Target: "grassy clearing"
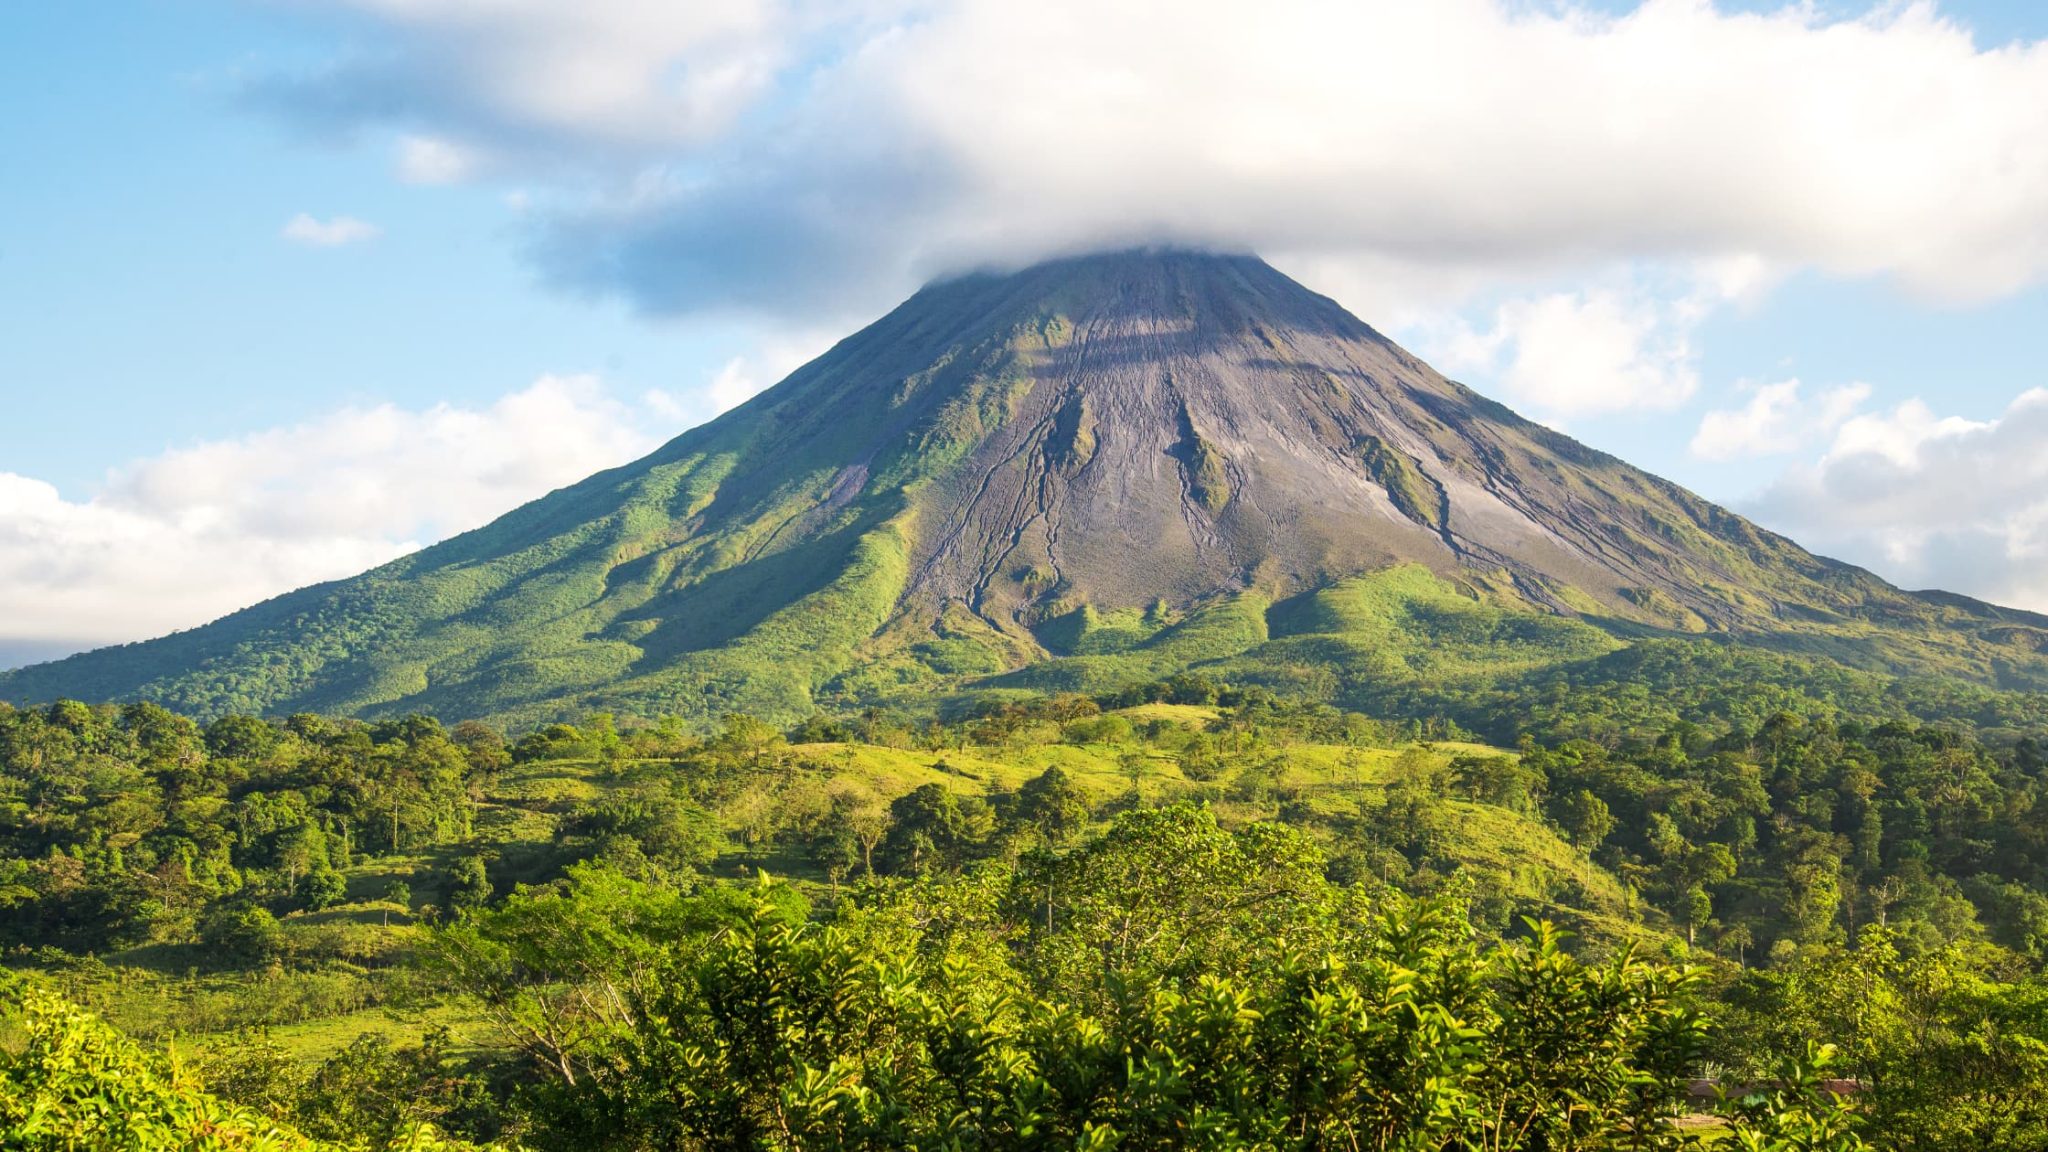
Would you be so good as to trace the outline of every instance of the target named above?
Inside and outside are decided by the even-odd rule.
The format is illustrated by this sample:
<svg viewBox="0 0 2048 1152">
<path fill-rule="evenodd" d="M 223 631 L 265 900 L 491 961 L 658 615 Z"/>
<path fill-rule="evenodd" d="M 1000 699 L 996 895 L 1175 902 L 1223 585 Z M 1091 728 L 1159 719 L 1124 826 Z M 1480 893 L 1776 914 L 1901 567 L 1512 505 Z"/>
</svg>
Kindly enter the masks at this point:
<svg viewBox="0 0 2048 1152">
<path fill-rule="evenodd" d="M 1160 703 L 1148 703 L 1118 710 L 1118 714 L 1124 715 L 1136 724 L 1159 720 L 1188 727 L 1199 731 L 1208 729 L 1220 719 L 1220 710 L 1209 706 Z"/>
</svg>

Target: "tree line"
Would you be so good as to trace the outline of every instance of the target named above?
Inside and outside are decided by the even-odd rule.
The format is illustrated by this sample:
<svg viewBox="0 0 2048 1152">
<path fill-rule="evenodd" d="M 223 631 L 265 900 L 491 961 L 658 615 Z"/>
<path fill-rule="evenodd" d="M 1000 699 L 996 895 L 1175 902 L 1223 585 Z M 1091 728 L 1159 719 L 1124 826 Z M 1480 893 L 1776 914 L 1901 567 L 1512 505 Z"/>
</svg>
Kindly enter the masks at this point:
<svg viewBox="0 0 2048 1152">
<path fill-rule="evenodd" d="M 739 715 L 710 730 L 595 715 L 510 737 L 479 723 L 228 717 L 202 725 L 152 706 L 0 708 L 0 931 L 19 1036 L 0 1072 L 0 1124 L 66 1115 L 77 1146 L 105 1092 L 139 1090 L 177 1124 L 250 1124 L 293 1147 L 374 1147 L 427 1138 L 545 1148 L 1669 1147 L 1694 1138 L 1678 1114 L 1712 1112 L 1715 1138 L 1754 1148 L 2048 1147 L 2048 989 L 2039 976 L 2048 934 L 2043 742 L 2031 731 L 1788 709 L 1602 730 L 1560 696 L 1510 755 L 1452 742 L 1471 733 L 1443 716 L 1393 720 L 1189 675 L 1112 692 L 981 701 L 950 717 L 818 716 L 785 730 Z M 150 1047 L 174 1022 L 125 1042 L 55 989 L 92 993 L 93 953 L 154 950 L 223 971 L 263 1003 L 339 972 L 397 1003 L 458 1007 L 489 1042 L 362 1040 L 324 1061 L 297 1060 L 258 1032 L 183 1062 Z M 1619 896 L 1479 864 L 1463 837 L 1476 825 L 1560 849 Z M 857 755 L 908 751 L 946 781 L 904 785 L 849 770 Z M 1046 763 L 1064 745 L 1117 768 L 1114 787 Z M 340 907 L 376 947 L 349 952 L 316 913 Z M 1035 765 L 1006 788 L 976 775 L 983 761 Z M 1321 784 L 1310 762 L 1375 776 L 1369 786 Z M 531 775 L 575 782 L 558 796 L 500 786 Z M 739 881 L 766 866 L 794 882 Z M 542 828 L 530 844 L 494 830 Z M 1613 715 L 1591 691 L 1584 715 Z"/>
</svg>

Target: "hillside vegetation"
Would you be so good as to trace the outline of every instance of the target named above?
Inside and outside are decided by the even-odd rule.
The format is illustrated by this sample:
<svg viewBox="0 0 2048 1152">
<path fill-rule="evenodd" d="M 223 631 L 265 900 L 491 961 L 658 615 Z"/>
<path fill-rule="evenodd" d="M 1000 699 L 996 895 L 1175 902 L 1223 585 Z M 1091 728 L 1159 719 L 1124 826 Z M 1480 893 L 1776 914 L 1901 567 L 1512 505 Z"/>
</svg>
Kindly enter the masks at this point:
<svg viewBox="0 0 2048 1152">
<path fill-rule="evenodd" d="M 1845 714 L 1856 694 L 1742 720 L 1783 693 L 1761 678 L 1719 718 L 1665 718 L 1653 692 L 1615 709 L 1606 688 L 1555 687 L 1546 733 L 1504 749 L 1465 737 L 1452 721 L 1394 722 L 1188 676 L 1106 691 L 988 703 L 952 722 L 816 716 L 786 731 L 735 714 L 707 738 L 674 721 L 621 727 L 607 714 L 505 737 L 481 723 L 223 717 L 202 726 L 150 705 L 0 711 L 0 938 L 9 944 L 13 1038 L 0 1045 L 0 1120 L 52 1147 L 199 1147 L 174 1132 L 247 1131 L 247 1147 L 431 1147 L 437 1139 L 539 1147 L 1318 1147 L 1379 1133 L 1390 1147 L 1652 1147 L 1708 1137 L 1792 1148 L 2025 1146 L 2048 1122 L 2020 1100 L 2048 1085 L 2048 988 L 2034 975 L 2048 950 L 2048 842 L 2034 820 L 2048 777 L 2038 736 Z M 1708 1073 L 1777 1090 L 1724 1105 L 1686 1093 Z M 1369 596 L 1295 608 L 1300 619 L 1376 611 Z M 1875 1086 L 1852 1101 L 1815 1086 L 1825 1073 Z"/>
<path fill-rule="evenodd" d="M 300 590 L 187 632 L 0 675 L 0 1149 L 749 1151 L 1183 1149 L 1547 1152 L 1703 1147 L 1763 1152 L 2048 1149 L 2048 618 L 1886 585 L 1474 395 L 1255 258 L 1144 250 L 937 283 L 756 398 L 650 454 L 361 576 Z"/>
<path fill-rule="evenodd" d="M 1091 692 L 1192 670 L 1392 715 L 1446 711 L 1472 678 L 1580 672 L 1588 661 L 1643 642 L 1726 644 L 1792 656 L 1821 668 L 2028 692 L 2048 687 L 2048 619 L 1944 594 L 1910 593 L 1818 556 L 1674 485 L 1528 421 L 1443 377 L 1340 308 L 1251 257 L 1147 250 L 1096 255 L 933 285 L 752 400 L 639 460 L 550 494 L 489 524 L 359 576 L 286 594 L 191 631 L 0 674 L 0 700 L 147 700 L 196 717 L 313 712 L 384 719 L 422 712 L 523 727 L 600 711 L 710 723 L 736 710 L 786 726 L 814 712 L 884 707 L 936 715 L 945 699 L 990 700 L 1018 690 Z"/>
</svg>

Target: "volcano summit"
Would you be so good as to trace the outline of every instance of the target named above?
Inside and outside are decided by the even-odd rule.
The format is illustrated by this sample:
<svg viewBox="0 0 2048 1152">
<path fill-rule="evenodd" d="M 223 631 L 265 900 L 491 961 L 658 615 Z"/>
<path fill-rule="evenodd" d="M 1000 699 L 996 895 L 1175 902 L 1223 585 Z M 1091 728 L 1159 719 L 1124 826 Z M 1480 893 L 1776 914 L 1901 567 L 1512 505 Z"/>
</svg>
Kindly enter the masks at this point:
<svg viewBox="0 0 2048 1152">
<path fill-rule="evenodd" d="M 836 707 L 1017 686 L 1087 688 L 1197 668 L 1364 693 L 1408 646 L 1454 642 L 1501 666 L 1597 657 L 1647 636 L 1712 636 L 1888 674 L 1935 674 L 2009 688 L 2048 685 L 2048 620 L 1943 594 L 1902 592 L 1862 570 L 1821 558 L 1669 483 L 1531 422 L 1445 378 L 1331 302 L 1251 257 L 1150 250 L 1083 257 L 936 283 L 756 398 L 638 461 L 546 496 L 488 525 L 354 578 L 299 590 L 182 634 L 82 655 L 0 676 L 5 699 L 153 699 L 188 711 L 431 713 L 530 720 L 602 707 L 703 717 L 740 709 L 784 719 Z"/>
</svg>

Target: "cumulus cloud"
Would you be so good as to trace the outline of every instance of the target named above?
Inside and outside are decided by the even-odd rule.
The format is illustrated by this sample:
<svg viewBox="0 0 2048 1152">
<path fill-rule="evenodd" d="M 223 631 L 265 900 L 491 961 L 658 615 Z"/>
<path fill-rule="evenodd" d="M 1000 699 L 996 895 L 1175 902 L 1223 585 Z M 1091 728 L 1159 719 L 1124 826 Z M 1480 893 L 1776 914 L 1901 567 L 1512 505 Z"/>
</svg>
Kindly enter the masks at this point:
<svg viewBox="0 0 2048 1152">
<path fill-rule="evenodd" d="M 2048 611 L 2048 389 L 2023 393 L 1997 418 L 1988 422 L 1938 415 L 1921 400 L 1910 400 L 1886 411 L 1858 415 L 1842 423 L 1821 459 L 1792 469 L 1743 510 L 1815 550 L 1867 566 L 1908 587 L 1938 587 L 2020 607 Z"/>
<path fill-rule="evenodd" d="M 1677 271 L 1629 269 L 1592 278 L 1587 285 L 1516 293 L 1477 307 L 1478 320 L 1454 310 L 1389 304 L 1392 331 L 1451 376 L 1486 380 L 1491 390 L 1543 420 L 1556 422 L 1626 410 L 1670 410 L 1690 400 L 1699 386 L 1695 335 L 1701 324 L 1723 308 L 1752 304 L 1777 277 L 1776 271 L 1756 259 L 1700 261 Z"/>
<path fill-rule="evenodd" d="M 870 304 L 933 272 L 1108 244 L 1176 240 L 1383 266 L 1550 272 L 1622 261 L 1735 257 L 1850 276 L 1885 275 L 1929 296 L 1969 301 L 2012 292 L 2048 274 L 2048 45 L 1981 46 L 1933 3 L 1883 4 L 1849 19 L 1808 4 L 1769 14 L 1722 12 L 1707 0 L 1650 0 L 1622 16 L 1503 0 L 1271 0 L 1252 18 L 1233 5 L 1159 6 L 1137 1 L 734 0 L 688 5 L 447 0 L 324 0 L 363 21 L 368 50 L 313 74 L 271 79 L 257 96 L 305 122 L 343 129 L 384 124 L 504 158 L 553 192 L 531 219 L 533 256 L 556 283 L 672 313 L 729 306 L 807 315 L 823 304 Z M 1610 302 L 1549 300 L 1524 320 L 1592 325 L 1614 336 L 1641 322 Z M 1633 379 L 1665 396 L 1685 389 L 1683 374 L 1635 363 Z"/>
<path fill-rule="evenodd" d="M 1754 386 L 1748 403 L 1739 408 L 1708 411 L 1689 445 L 1693 454 L 1706 460 L 1725 461 L 1741 457 L 1785 454 L 1816 442 L 1839 429 L 1872 394 L 1868 384 L 1853 383 L 1829 389 L 1812 402 L 1802 398 L 1799 379 Z"/>
<path fill-rule="evenodd" d="M 1477 374 L 1494 381 L 1499 394 L 1544 418 L 1557 419 L 1636 408 L 1669 409 L 1686 401 L 1699 383 L 1691 345 L 1691 317 L 1684 310 L 1667 307 L 1651 296 L 1597 289 L 1555 292 L 1512 299 L 1494 308 L 1490 323 L 1482 327 L 1456 317 L 1448 319 L 1448 329 L 1423 327 L 1420 347 L 1452 375 Z"/>
<path fill-rule="evenodd" d="M 650 406 L 616 400 L 591 376 L 548 376 L 481 409 L 441 405 L 418 411 L 389 405 L 344 409 L 304 424 L 171 450 L 122 468 L 89 498 L 73 500 L 38 479 L 0 472 L 0 659 L 50 656 L 95 644 L 138 639 L 197 625 L 261 599 L 318 581 L 351 575 L 438 539 L 477 526 L 531 498 L 642 454 L 659 442 L 654 430 L 675 425 Z"/>
<path fill-rule="evenodd" d="M 281 228 L 281 235 L 288 240 L 317 247 L 336 247 L 372 239 L 381 234 L 381 229 L 375 225 L 349 216 L 339 215 L 323 221 L 305 213 L 298 213 Z"/>
</svg>

